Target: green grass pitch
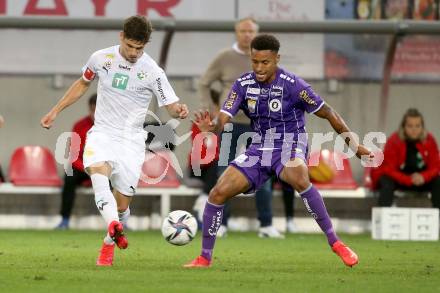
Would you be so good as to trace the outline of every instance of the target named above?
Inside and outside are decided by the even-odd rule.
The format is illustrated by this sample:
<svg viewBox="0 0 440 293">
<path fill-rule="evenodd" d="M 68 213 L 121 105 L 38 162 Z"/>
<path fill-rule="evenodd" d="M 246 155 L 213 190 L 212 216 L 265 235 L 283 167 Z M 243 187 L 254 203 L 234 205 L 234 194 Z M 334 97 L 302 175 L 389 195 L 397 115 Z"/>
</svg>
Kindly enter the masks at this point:
<svg viewBox="0 0 440 293">
<path fill-rule="evenodd" d="M 331 252 L 323 236 L 298 234 L 290 235 L 284 240 L 259 239 L 255 233 L 230 233 L 227 238 L 217 240 L 213 267 L 206 269 L 185 269 L 180 266 L 196 256 L 200 248 L 200 234 L 189 246 L 175 247 L 165 242 L 159 232 L 128 232 L 130 247 L 124 251 L 116 251 L 114 266 L 109 268 L 96 267 L 95 262 L 104 232 L 86 231 L 0 231 L 0 292 L 179 292 L 376 292 L 440 292 L 440 242 L 396 242 L 374 241 L 367 235 L 342 235 L 343 240 L 351 246 L 360 256 L 360 264 L 354 268 L 346 268 L 335 254 Z"/>
</svg>

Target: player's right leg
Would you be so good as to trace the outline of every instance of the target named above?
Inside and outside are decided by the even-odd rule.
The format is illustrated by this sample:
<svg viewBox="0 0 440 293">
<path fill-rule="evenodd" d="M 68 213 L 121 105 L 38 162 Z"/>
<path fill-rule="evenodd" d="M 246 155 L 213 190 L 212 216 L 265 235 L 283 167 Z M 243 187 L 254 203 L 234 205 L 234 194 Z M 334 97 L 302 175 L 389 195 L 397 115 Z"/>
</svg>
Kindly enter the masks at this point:
<svg viewBox="0 0 440 293">
<path fill-rule="evenodd" d="M 112 169 L 108 162 L 98 162 L 86 167 L 86 171 L 90 176 L 95 196 L 95 202 L 98 209 L 105 221 L 108 227 L 108 231 L 113 231 L 118 229 L 120 224 L 119 221 L 116 200 L 110 188 L 109 179 Z M 114 250 L 114 241 L 108 233 L 104 240 L 97 262 L 97 266 L 112 266 Z"/>
<path fill-rule="evenodd" d="M 201 255 L 191 262 L 185 265 L 185 267 L 209 267 L 211 263 L 213 250 L 216 238 L 216 235 L 222 221 L 224 203 L 229 199 L 241 193 L 246 192 L 249 188 L 249 182 L 243 173 L 233 166 L 229 166 L 221 176 L 216 184 L 209 194 L 208 200 L 205 207 L 203 217 L 203 223 L 202 248 Z"/>
</svg>

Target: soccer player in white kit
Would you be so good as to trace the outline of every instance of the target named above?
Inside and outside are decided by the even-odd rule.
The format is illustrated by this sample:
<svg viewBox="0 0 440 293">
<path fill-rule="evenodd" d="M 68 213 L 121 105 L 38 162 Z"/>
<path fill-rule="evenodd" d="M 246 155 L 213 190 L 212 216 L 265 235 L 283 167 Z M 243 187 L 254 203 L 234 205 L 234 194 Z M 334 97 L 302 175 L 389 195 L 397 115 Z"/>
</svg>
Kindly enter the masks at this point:
<svg viewBox="0 0 440 293">
<path fill-rule="evenodd" d="M 156 96 L 159 106 L 165 106 L 169 114 L 174 118 L 186 118 L 188 114 L 188 109 L 186 105 L 180 103 L 164 72 L 149 55 L 144 52 L 144 47 L 149 41 L 152 30 L 152 24 L 143 16 L 132 16 L 125 20 L 123 30 L 120 34 L 120 45 L 100 50 L 93 53 L 82 70 L 82 77 L 74 82 L 57 104 L 41 120 L 42 127 L 49 129 L 59 113 L 64 109 L 77 101 L 87 90 L 95 76 L 99 78 L 97 93 L 98 93 L 94 125 L 88 133 L 83 157 L 85 170 L 91 177 L 97 207 L 108 226 L 108 232 L 101 249 L 97 262 L 97 266 L 109 266 L 113 264 L 114 247 L 115 243 L 119 248 L 124 249 L 128 247 L 128 241 L 124 234 L 123 230 L 130 214 L 129 204 L 136 190 L 145 156 L 145 147 L 143 125 L 152 96 Z M 114 189 L 112 194 L 109 183 L 109 179 Z"/>
</svg>

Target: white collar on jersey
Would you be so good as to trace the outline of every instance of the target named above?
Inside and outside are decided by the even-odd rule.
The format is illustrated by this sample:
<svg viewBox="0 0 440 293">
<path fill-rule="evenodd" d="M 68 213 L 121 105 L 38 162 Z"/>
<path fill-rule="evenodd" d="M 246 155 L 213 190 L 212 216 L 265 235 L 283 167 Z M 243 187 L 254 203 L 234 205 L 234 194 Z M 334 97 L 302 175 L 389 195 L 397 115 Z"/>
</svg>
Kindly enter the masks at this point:
<svg viewBox="0 0 440 293">
<path fill-rule="evenodd" d="M 242 55 L 249 55 L 245 53 L 247 52 L 242 51 L 239 47 L 237 42 L 236 42 L 232 45 L 232 49 L 238 53 Z"/>
</svg>

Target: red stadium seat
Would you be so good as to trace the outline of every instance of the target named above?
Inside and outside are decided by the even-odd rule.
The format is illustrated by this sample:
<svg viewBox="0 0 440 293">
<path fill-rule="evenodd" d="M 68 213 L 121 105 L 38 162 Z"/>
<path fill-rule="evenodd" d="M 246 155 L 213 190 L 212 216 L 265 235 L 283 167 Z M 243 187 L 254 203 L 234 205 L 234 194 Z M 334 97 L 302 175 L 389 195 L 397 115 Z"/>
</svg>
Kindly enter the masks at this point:
<svg viewBox="0 0 440 293">
<path fill-rule="evenodd" d="M 324 149 L 319 152 L 313 152 L 310 156 L 309 161 L 314 162 L 320 162 L 317 160 L 321 160 L 333 170 L 334 176 L 330 182 L 322 183 L 312 182 L 319 189 L 334 189 L 353 190 L 359 188 L 353 177 L 351 168 L 349 160 L 345 156 L 344 154 Z M 343 170 L 337 170 L 336 161 L 342 162 Z"/>
<path fill-rule="evenodd" d="M 147 154 L 142 168 L 142 172 L 138 187 L 163 187 L 161 188 L 180 187 L 180 182 L 177 176 L 176 172 L 171 163 L 170 152 L 162 151 L 163 152 L 151 153 Z"/>
<path fill-rule="evenodd" d="M 371 172 L 372 168 L 368 167 L 366 167 L 364 168 L 363 181 L 363 186 L 371 190 L 373 186 L 371 176 Z"/>
<path fill-rule="evenodd" d="M 9 177 L 12 184 L 20 186 L 61 186 L 62 182 L 58 175 L 55 160 L 50 150 L 44 147 L 38 146 L 23 146 L 25 147 L 20 147 L 15 150 L 11 158 L 9 170 Z"/>
</svg>

